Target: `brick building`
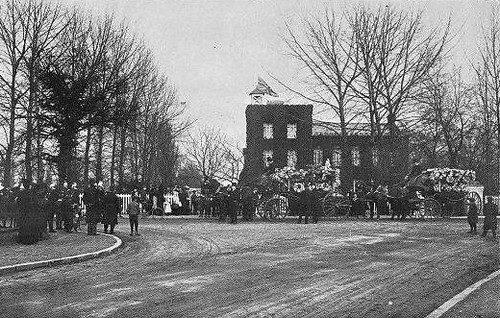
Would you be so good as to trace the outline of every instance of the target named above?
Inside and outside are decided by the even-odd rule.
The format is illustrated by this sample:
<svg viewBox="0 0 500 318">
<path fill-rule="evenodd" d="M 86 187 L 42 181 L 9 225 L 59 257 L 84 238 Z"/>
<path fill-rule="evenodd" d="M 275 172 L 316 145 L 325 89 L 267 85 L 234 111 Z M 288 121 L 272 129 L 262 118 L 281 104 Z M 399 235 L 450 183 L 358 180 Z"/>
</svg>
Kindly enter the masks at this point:
<svg viewBox="0 0 500 318">
<path fill-rule="evenodd" d="M 258 85 L 250 94 L 251 102 L 246 108 L 246 148 L 244 149 L 245 165 L 239 180 L 244 183 L 251 183 L 259 177 L 266 169 L 270 162 L 267 158 L 271 158 L 273 166 L 279 168 L 286 166 L 292 166 L 298 169 L 313 165 L 323 165 L 328 158 L 332 166 L 340 172 L 341 166 L 341 144 L 340 127 L 338 123 L 323 122 L 313 119 L 313 105 L 296 105 L 286 104 L 271 97 L 278 97 L 266 83 L 260 79 Z M 404 142 L 399 144 L 397 151 L 389 151 L 388 139 L 379 143 L 379 147 L 374 148 L 371 141 L 369 125 L 365 123 L 356 123 L 348 125 L 348 136 L 347 141 L 350 152 L 350 161 L 351 173 L 349 179 L 345 181 L 351 184 L 353 180 L 367 181 L 372 180 L 379 183 L 387 181 L 392 182 L 398 180 L 388 180 L 402 178 L 408 171 L 408 138 L 403 138 Z M 337 181 L 340 185 L 340 177 Z"/>
</svg>

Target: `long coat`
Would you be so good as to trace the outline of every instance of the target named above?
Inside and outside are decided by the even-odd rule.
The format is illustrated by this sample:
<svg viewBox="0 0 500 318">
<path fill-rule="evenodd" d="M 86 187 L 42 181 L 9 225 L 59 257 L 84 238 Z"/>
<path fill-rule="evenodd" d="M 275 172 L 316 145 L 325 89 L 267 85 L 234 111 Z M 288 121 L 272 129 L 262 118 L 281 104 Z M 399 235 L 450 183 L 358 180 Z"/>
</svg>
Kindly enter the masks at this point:
<svg viewBox="0 0 500 318">
<path fill-rule="evenodd" d="M 120 202 L 119 198 L 115 194 L 111 192 L 107 192 L 103 199 L 103 214 L 102 223 L 105 224 L 118 224 L 118 215 L 120 211 Z"/>
<path fill-rule="evenodd" d="M 474 224 L 478 222 L 478 209 L 476 204 L 472 202 L 469 208 L 468 215 L 467 219 L 469 223 L 474 223 Z"/>
<path fill-rule="evenodd" d="M 496 204 L 492 203 L 486 203 L 483 209 L 485 218 L 484 219 L 484 230 L 490 230 L 490 229 L 495 231 L 497 227 L 497 220 L 496 218 L 498 214 L 498 208 Z"/>
<path fill-rule="evenodd" d="M 102 201 L 103 197 L 102 192 L 98 189 L 94 187 L 90 187 L 85 190 L 83 200 L 86 206 L 87 212 L 87 223 L 98 223 L 101 218 Z"/>
</svg>

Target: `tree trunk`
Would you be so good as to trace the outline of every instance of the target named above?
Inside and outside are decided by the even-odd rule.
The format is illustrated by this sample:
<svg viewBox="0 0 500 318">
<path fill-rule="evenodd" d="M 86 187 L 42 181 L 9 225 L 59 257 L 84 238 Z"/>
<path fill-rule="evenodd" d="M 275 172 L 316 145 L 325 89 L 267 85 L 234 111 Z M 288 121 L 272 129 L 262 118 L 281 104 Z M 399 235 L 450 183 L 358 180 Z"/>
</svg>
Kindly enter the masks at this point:
<svg viewBox="0 0 500 318">
<path fill-rule="evenodd" d="M 29 72 L 29 94 L 28 105 L 26 113 L 26 134 L 25 157 L 25 161 L 26 179 L 30 181 L 33 179 L 32 160 L 33 127 L 33 111 L 35 106 L 36 100 L 36 95 L 35 72 L 32 68 Z M 30 65 L 34 65 L 34 63 L 30 63 Z"/>
<path fill-rule="evenodd" d="M 90 160 L 89 156 L 90 152 L 91 138 L 92 133 L 90 125 L 87 129 L 86 140 L 85 152 L 84 157 L 84 182 L 83 186 L 86 187 L 88 186 L 89 178 L 89 174 Z"/>
<path fill-rule="evenodd" d="M 15 84 L 16 72 L 13 72 L 11 79 L 10 96 L 10 103 L 9 126 L 9 137 L 5 156 L 4 175 L 3 186 L 8 187 L 12 186 L 12 176 L 13 156 L 15 136 L 16 110 L 16 103 L 17 105 L 16 96 L 16 88 Z"/>
<path fill-rule="evenodd" d="M 77 140 L 77 132 L 71 131 L 62 132 L 58 141 L 60 149 L 57 160 L 59 180 L 63 182 L 66 181 L 69 183 L 76 182 L 76 176 L 74 164 L 74 151 L 77 145 L 76 138 Z M 72 127 L 75 125 L 69 125 L 65 127 Z"/>
<path fill-rule="evenodd" d="M 43 166 L 43 162 L 42 158 L 43 154 L 43 146 L 41 132 L 41 126 L 38 122 L 36 132 L 37 154 L 36 153 L 37 166 L 37 179 L 39 183 L 42 183 L 44 178 L 45 170 Z"/>
<path fill-rule="evenodd" d="M 123 187 L 124 185 L 124 165 L 126 154 L 126 129 L 125 127 L 121 127 L 120 136 L 120 153 L 118 171 L 118 181 L 119 187 Z"/>
<path fill-rule="evenodd" d="M 111 187 L 115 187 L 115 170 L 116 152 L 118 133 L 118 127 L 119 126 L 115 125 L 113 131 L 112 151 L 111 161 L 110 176 L 110 183 Z"/>
<path fill-rule="evenodd" d="M 97 139 L 98 137 L 97 143 L 96 160 L 96 164 L 95 169 L 96 169 L 95 173 L 96 181 L 102 181 L 103 179 L 102 163 L 103 157 L 103 148 L 104 132 L 104 128 L 102 125 L 98 127 L 98 134 Z"/>
<path fill-rule="evenodd" d="M 136 183 L 139 182 L 139 157 L 138 146 L 137 133 L 133 133 L 133 137 L 132 135 L 133 141 L 133 152 L 134 158 L 133 163 L 134 161 L 133 167 L 134 175 L 134 179 Z"/>
</svg>

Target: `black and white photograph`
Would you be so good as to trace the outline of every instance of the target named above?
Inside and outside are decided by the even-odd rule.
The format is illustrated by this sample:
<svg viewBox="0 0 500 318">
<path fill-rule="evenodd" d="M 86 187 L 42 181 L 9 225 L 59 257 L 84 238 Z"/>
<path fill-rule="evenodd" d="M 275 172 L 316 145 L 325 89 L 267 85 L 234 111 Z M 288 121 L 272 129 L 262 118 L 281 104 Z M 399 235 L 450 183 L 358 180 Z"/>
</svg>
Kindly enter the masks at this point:
<svg viewBox="0 0 500 318">
<path fill-rule="evenodd" d="M 500 247 L 496 229 L 500 202 L 500 0 L 0 0 L 0 318 L 359 318 L 500 318 Z"/>
</svg>

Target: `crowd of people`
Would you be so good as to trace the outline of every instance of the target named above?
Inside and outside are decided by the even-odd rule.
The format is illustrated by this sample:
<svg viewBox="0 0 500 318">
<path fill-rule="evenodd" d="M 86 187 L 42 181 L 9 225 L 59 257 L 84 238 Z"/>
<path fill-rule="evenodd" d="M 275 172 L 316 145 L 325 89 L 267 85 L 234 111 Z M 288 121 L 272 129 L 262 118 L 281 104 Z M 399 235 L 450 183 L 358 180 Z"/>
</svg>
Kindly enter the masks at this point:
<svg viewBox="0 0 500 318">
<path fill-rule="evenodd" d="M 105 191 L 101 182 L 91 181 L 89 186 L 83 190 L 83 201 L 86 207 L 86 215 L 83 214 L 80 198 L 82 191 L 74 182 L 70 187 L 66 181 L 59 184 L 47 185 L 43 183 L 33 183 L 23 180 L 22 185 L 9 188 L 2 188 L 0 192 L 0 227 L 19 227 L 19 242 L 26 244 L 37 243 L 45 233 L 60 230 L 67 232 L 80 231 L 82 219 L 88 224 L 87 231 L 89 235 L 97 235 L 97 223 L 103 223 L 105 232 L 113 233 L 114 228 L 118 221 L 118 215 L 120 211 L 120 201 L 112 189 Z"/>
<path fill-rule="evenodd" d="M 82 190 L 74 183 L 70 187 L 66 181 L 58 185 L 49 185 L 24 182 L 21 186 L 10 188 L 1 188 L 0 193 L 0 227 L 19 227 L 19 241 L 28 244 L 36 242 L 42 237 L 43 233 L 61 230 L 68 232 L 79 231 L 83 218 L 87 226 L 87 234 L 97 236 L 97 225 L 102 222 L 105 233 L 113 233 L 118 221 L 118 216 L 124 207 L 113 187 L 105 190 L 102 183 L 91 180 L 88 187 Z M 236 183 L 224 186 L 213 180 L 205 179 L 201 188 L 192 190 L 188 187 L 149 190 L 145 188 L 141 190 L 135 189 L 128 192 L 131 196 L 132 202 L 125 206 L 130 225 L 130 235 L 138 235 L 138 223 L 140 215 L 146 215 L 158 208 L 161 214 L 189 214 L 207 218 L 211 217 L 237 224 L 239 214 L 242 220 L 250 221 L 254 219 L 257 207 L 262 199 L 262 195 L 257 189 L 246 186 L 239 187 Z M 387 186 L 381 185 L 375 188 L 371 187 L 367 190 L 360 187 L 348 195 L 351 199 L 351 215 L 360 215 L 370 211 L 371 218 L 385 214 L 389 214 L 388 203 L 391 199 L 392 219 L 396 216 L 404 220 L 411 210 L 409 198 L 405 195 L 394 197 L 389 196 Z M 297 201 L 289 201 L 290 207 L 299 216 L 298 223 L 318 222 L 322 209 L 320 205 L 322 196 L 319 190 L 310 185 L 297 192 Z M 484 215 L 483 237 L 490 231 L 496 237 L 498 207 L 492 202 L 492 197 L 488 197 L 483 209 Z M 476 203 L 470 198 L 467 210 L 470 233 L 477 234 L 478 210 Z M 86 214 L 81 212 L 84 205 Z"/>
</svg>

